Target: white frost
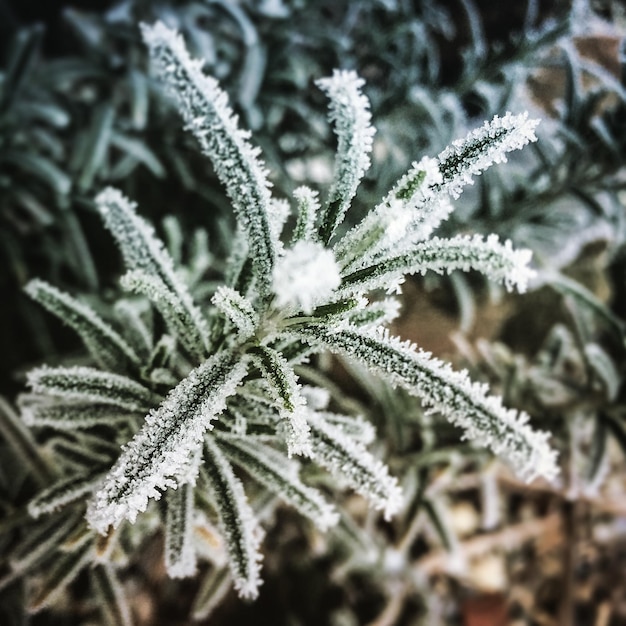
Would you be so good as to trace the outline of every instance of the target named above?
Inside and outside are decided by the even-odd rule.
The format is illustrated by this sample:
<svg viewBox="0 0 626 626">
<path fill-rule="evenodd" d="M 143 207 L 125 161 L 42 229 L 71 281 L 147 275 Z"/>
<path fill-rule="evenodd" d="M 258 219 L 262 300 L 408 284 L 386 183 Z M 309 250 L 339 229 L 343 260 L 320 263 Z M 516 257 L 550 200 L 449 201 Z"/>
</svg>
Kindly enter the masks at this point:
<svg viewBox="0 0 626 626">
<path fill-rule="evenodd" d="M 290 249 L 286 250 L 284 256 L 279 259 L 274 269 L 272 287 L 275 294 L 277 307 L 291 307 L 310 314 L 316 306 L 325 302 L 336 288 L 340 285 L 341 280 L 338 266 L 332 251 L 325 248 L 319 243 L 308 241 L 299 241 Z"/>
</svg>

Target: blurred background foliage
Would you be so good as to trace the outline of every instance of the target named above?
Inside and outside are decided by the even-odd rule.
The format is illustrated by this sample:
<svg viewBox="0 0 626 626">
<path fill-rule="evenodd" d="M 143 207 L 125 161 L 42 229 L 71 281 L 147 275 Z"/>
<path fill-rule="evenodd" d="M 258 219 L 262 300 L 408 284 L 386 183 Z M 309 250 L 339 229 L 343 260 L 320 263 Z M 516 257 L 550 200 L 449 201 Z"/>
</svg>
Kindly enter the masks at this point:
<svg viewBox="0 0 626 626">
<path fill-rule="evenodd" d="M 373 204 L 416 158 L 435 153 L 491 115 L 527 109 L 542 120 L 537 143 L 486 175 L 461 198 L 445 230 L 496 233 L 534 251 L 540 276 L 533 292 L 521 298 L 506 297 L 472 275 L 408 280 L 398 332 L 488 380 L 510 405 L 528 410 L 538 425 L 553 431 L 563 464 L 563 484 L 534 489 L 504 479 L 483 454 L 459 445 L 455 433 L 423 414 L 413 402 L 349 367 L 327 374 L 344 385 L 334 393 L 335 403 L 345 402 L 345 388 L 376 425 L 393 468 L 409 493 L 407 510 L 390 527 L 362 509 L 359 499 L 348 498 L 340 538 L 321 546 L 291 525 L 290 513 L 278 511 L 267 540 L 266 589 L 259 603 L 247 608 L 229 597 L 217 610 L 215 623 L 243 623 L 258 611 L 274 624 L 378 624 L 439 624 L 461 619 L 458 599 L 481 587 L 479 566 L 492 568 L 490 594 L 504 591 L 493 580 L 505 580 L 510 589 L 533 589 L 533 574 L 519 557 L 525 537 L 559 535 L 557 567 L 536 555 L 525 560 L 553 572 L 544 579 L 573 597 L 555 607 L 549 591 L 532 601 L 521 590 L 512 603 L 521 623 L 538 623 L 537 613 L 560 614 L 560 624 L 574 624 L 566 610 L 603 606 L 606 597 L 574 598 L 578 539 L 583 530 L 595 538 L 626 514 L 601 494 L 604 483 L 621 495 L 626 411 L 624 321 L 626 317 L 626 176 L 626 16 L 619 1 L 531 0 L 504 5 L 486 0 L 194 0 L 56 1 L 0 0 L 0 347 L 0 394 L 11 397 L 21 386 L 21 372 L 35 362 L 71 355 L 78 346 L 72 335 L 20 295 L 23 284 L 36 275 L 72 292 L 112 299 L 120 263 L 111 241 L 103 238 L 91 197 L 110 182 L 135 199 L 180 255 L 190 253 L 199 227 L 207 231 L 212 260 L 227 254 L 232 231 L 230 211 L 214 177 L 151 78 L 137 23 L 160 19 L 182 31 L 191 50 L 222 83 L 267 159 L 275 186 L 286 195 L 301 182 L 323 185 L 329 181 L 333 138 L 326 122 L 324 97 L 312 83 L 337 67 L 355 69 L 365 78 L 377 130 L 373 166 L 357 200 L 357 212 Z M 515 549 L 508 558 L 477 542 L 472 563 L 459 563 L 459 537 L 495 530 L 493 542 L 508 540 Z M 621 570 L 599 547 L 593 564 L 604 563 L 605 582 Z M 208 578 L 203 616 L 218 593 Z M 219 268 L 217 261 L 203 276 L 210 281 Z M 164 603 L 175 613 L 177 601 L 165 597 Z M 304 370 L 303 379 L 324 375 Z M 616 608 L 611 619 L 626 619 Z"/>
</svg>

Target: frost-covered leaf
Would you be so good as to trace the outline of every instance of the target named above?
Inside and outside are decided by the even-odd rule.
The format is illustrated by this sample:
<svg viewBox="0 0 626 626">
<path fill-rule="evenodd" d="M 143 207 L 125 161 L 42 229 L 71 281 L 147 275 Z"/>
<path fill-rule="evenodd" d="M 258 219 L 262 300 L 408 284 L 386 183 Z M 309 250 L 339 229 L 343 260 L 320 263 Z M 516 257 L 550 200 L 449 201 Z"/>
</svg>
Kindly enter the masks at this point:
<svg viewBox="0 0 626 626">
<path fill-rule="evenodd" d="M 395 477 L 390 475 L 386 466 L 368 452 L 362 444 L 345 434 L 343 430 L 326 422 L 318 413 L 310 412 L 309 418 L 311 429 L 312 452 L 310 456 L 314 460 L 371 502 L 375 508 L 383 510 L 387 520 L 401 508 L 403 501 L 402 492 Z"/>
<path fill-rule="evenodd" d="M 194 485 L 189 483 L 182 483 L 175 489 L 169 489 L 166 494 L 165 563 L 168 575 L 173 578 L 181 578 L 193 576 L 196 572 L 196 556 L 193 542 L 194 510 L 193 496 L 194 490 Z"/>
<path fill-rule="evenodd" d="M 290 466 L 291 461 L 278 453 L 271 448 L 257 442 L 251 442 L 242 437 L 220 436 L 219 441 L 220 447 L 230 459 L 234 463 L 244 468 L 254 480 L 258 481 L 271 491 L 298 510 L 303 515 L 309 518 L 322 532 L 337 524 L 338 516 L 334 507 L 327 503 L 320 492 L 303 484 L 299 479 L 296 466 L 292 472 Z"/>
<path fill-rule="evenodd" d="M 137 353 L 143 359 L 147 358 L 154 347 L 152 335 L 153 330 L 152 325 L 151 308 L 142 300 L 139 302 L 127 299 L 121 299 L 116 302 L 114 306 L 115 313 L 120 323 L 124 328 L 125 332 L 125 336 Z"/>
<path fill-rule="evenodd" d="M 124 370 L 131 366 L 135 368 L 140 364 L 139 357 L 123 338 L 108 324 L 101 319 L 90 307 L 80 302 L 68 294 L 38 279 L 29 282 L 25 289 L 27 294 L 66 324 L 70 326 L 80 337 L 91 355 L 97 363 L 106 369 L 113 370 Z"/>
<path fill-rule="evenodd" d="M 194 307 L 185 307 L 183 302 L 176 293 L 170 290 L 158 276 L 139 270 L 135 270 L 124 275 L 120 281 L 123 288 L 134 293 L 145 295 L 152 302 L 163 318 L 172 336 L 177 338 L 190 354 L 199 360 L 206 356 L 208 348 L 208 333 L 206 322 L 199 311 Z"/>
<path fill-rule="evenodd" d="M 103 475 L 102 470 L 85 474 L 76 474 L 70 477 L 62 478 L 39 493 L 29 502 L 27 507 L 30 515 L 34 518 L 53 512 L 72 502 L 73 502 L 94 491 L 95 487 L 101 479 Z"/>
<path fill-rule="evenodd" d="M 33 392 L 40 394 L 47 394 L 56 398 L 81 402 L 90 402 L 109 405 L 130 411 L 146 411 L 155 404 L 156 396 L 142 385 L 125 376 L 114 374 L 91 368 L 78 366 L 72 367 L 61 367 L 53 368 L 45 366 L 30 371 L 27 376 L 28 383 Z"/>
<path fill-rule="evenodd" d="M 495 116 L 491 121 L 485 122 L 483 126 L 472 131 L 464 139 L 456 140 L 436 157 L 443 179 L 437 191 L 443 190 L 455 198 L 459 197 L 464 186 L 473 183 L 473 177 L 480 174 L 493 164 L 506 162 L 508 152 L 522 148 L 530 142 L 536 142 L 535 129 L 540 121 L 528 118 L 527 113 L 516 115 L 507 112 L 503 117 Z"/>
<path fill-rule="evenodd" d="M 229 108 L 227 95 L 219 87 L 217 81 L 201 72 L 202 63 L 191 59 L 180 36 L 159 22 L 151 26 L 142 25 L 143 37 L 150 50 L 152 62 L 158 76 L 178 105 L 179 110 L 189 129 L 197 139 L 203 152 L 211 159 L 216 173 L 228 193 L 238 220 L 245 231 L 259 292 L 263 296 L 269 292 L 269 283 L 276 254 L 276 242 L 273 238 L 270 225 L 272 209 L 267 171 L 259 159 L 259 151 L 248 143 L 249 133 L 240 130 L 237 125 L 237 119 Z"/>
<path fill-rule="evenodd" d="M 408 253 L 384 259 L 376 264 L 365 267 L 343 277 L 341 286 L 338 292 L 343 296 L 370 291 L 378 288 L 386 289 L 395 284 L 406 274 L 424 273 L 428 271 L 443 272 L 478 270 L 492 280 L 504 282 L 508 289 L 516 287 L 519 292 L 525 291 L 529 279 L 536 273 L 528 267 L 531 255 L 529 250 L 513 250 L 511 242 L 500 243 L 496 235 L 491 235 L 485 240 L 479 234 L 472 237 L 460 236 L 449 239 L 432 238 L 427 241 L 417 243 Z"/>
<path fill-rule="evenodd" d="M 30 427 L 50 427 L 56 430 L 65 430 L 70 431 L 88 429 L 97 426 L 109 426 L 116 427 L 142 413 L 134 413 L 110 405 L 91 402 L 55 402 L 46 397 L 29 394 L 23 394 L 18 398 L 18 403 L 23 422 Z"/>
<path fill-rule="evenodd" d="M 261 583 L 259 573 L 261 557 L 259 550 L 261 530 L 258 526 L 253 512 L 248 502 L 241 482 L 234 474 L 232 468 L 211 436 L 206 436 L 205 441 L 205 466 L 220 522 L 221 531 L 225 539 L 229 558 L 229 566 L 236 590 L 242 598 L 255 599 L 258 595 L 258 589 Z"/>
<path fill-rule="evenodd" d="M 500 397 L 489 395 L 487 386 L 472 382 L 465 371 L 455 371 L 447 364 L 416 348 L 412 345 L 390 336 L 386 330 L 370 331 L 351 329 L 333 332 L 318 325 L 309 324 L 290 331 L 299 337 L 355 359 L 386 378 L 393 384 L 401 385 L 410 393 L 420 397 L 425 406 L 440 413 L 465 431 L 465 437 L 492 450 L 507 459 L 518 473 L 528 480 L 540 475 L 550 479 L 557 475 L 556 453 L 548 445 L 548 433 L 534 430 L 528 425 L 528 415 L 503 407 Z"/>
<path fill-rule="evenodd" d="M 108 187 L 96 197 L 96 204 L 102 216 L 106 226 L 114 236 L 119 247 L 130 275 L 146 276 L 152 279 L 146 295 L 150 296 L 159 287 L 164 284 L 166 295 L 158 297 L 165 297 L 169 308 L 176 306 L 184 320 L 184 328 L 198 342 L 197 351 L 203 348 L 208 352 L 208 328 L 202 314 L 193 302 L 187 286 L 175 271 L 173 261 L 150 225 L 137 215 L 134 204 L 116 189 Z M 143 284 L 134 285 L 132 278 L 128 278 L 129 283 L 126 288 L 140 288 Z"/>
<path fill-rule="evenodd" d="M 329 118 L 334 125 L 338 141 L 334 178 L 320 226 L 320 238 L 325 244 L 331 239 L 337 226 L 341 223 L 363 177 L 370 165 L 370 158 L 375 130 L 371 125 L 371 117 L 369 99 L 360 91 L 365 82 L 353 71 L 345 71 L 335 70 L 331 77 L 320 79 L 316 83 L 327 95 L 330 101 Z"/>
<path fill-rule="evenodd" d="M 325 411 L 317 411 L 317 414 L 327 423 L 343 432 L 347 436 L 355 440 L 364 445 L 372 443 L 376 438 L 376 432 L 373 425 L 361 416 L 348 415 L 333 413 Z"/>
<path fill-rule="evenodd" d="M 317 234 L 315 229 L 316 227 L 317 216 L 320 209 L 320 206 L 317 192 L 305 186 L 294 189 L 293 196 L 297 203 L 297 212 L 298 218 L 292 236 L 291 245 L 293 246 L 296 242 L 304 240 L 314 240 Z"/>
<path fill-rule="evenodd" d="M 502 118 L 497 116 L 441 152 L 436 159 L 426 157 L 415 163 L 382 200 L 359 224 L 354 227 L 336 244 L 334 251 L 344 273 L 356 271 L 385 253 L 396 256 L 408 253 L 415 243 L 428 238 L 435 228 L 448 217 L 452 210 L 448 197 L 458 198 L 464 186 L 473 182 L 473 177 L 480 174 L 493 164 L 505 161 L 508 152 L 522 147 L 535 139 L 534 131 L 538 120 L 529 120 L 527 114 L 515 115 L 508 113 Z"/>
<path fill-rule="evenodd" d="M 143 427 L 126 446 L 88 506 L 87 518 L 90 525 L 101 533 L 105 533 L 109 525 L 117 526 L 125 519 L 134 522 L 138 513 L 145 510 L 150 498 L 160 498 L 162 489 L 177 486 L 177 478 L 187 467 L 191 458 L 201 447 L 205 432 L 212 427 L 211 422 L 225 407 L 226 399 L 232 394 L 247 372 L 246 363 L 235 350 L 225 350 L 212 356 L 195 369 L 172 390 L 161 404 L 147 415 Z"/>
<path fill-rule="evenodd" d="M 252 336 L 255 332 L 259 323 L 259 317 L 251 302 L 234 289 L 226 286 L 219 286 L 212 299 L 212 303 L 232 322 L 239 331 L 240 339 L 244 341 Z"/>
<path fill-rule="evenodd" d="M 258 346 L 249 351 L 253 362 L 260 370 L 264 378 L 269 384 L 270 392 L 281 407 L 279 412 L 286 429 L 286 440 L 289 454 L 306 454 L 310 451 L 309 440 L 309 428 L 307 422 L 307 412 L 305 406 L 305 401 L 300 392 L 300 387 L 293 369 L 279 352 L 268 347 Z"/>
<path fill-rule="evenodd" d="M 364 219 L 339 240 L 333 249 L 344 274 L 355 270 L 368 264 L 382 256 L 397 255 L 408 253 L 414 244 L 429 237 L 434 229 L 449 216 L 453 209 L 447 193 L 436 191 L 443 179 L 436 160 L 425 156 L 420 162 L 413 163 L 412 169 L 392 188 L 378 205 L 366 215 Z"/>
</svg>

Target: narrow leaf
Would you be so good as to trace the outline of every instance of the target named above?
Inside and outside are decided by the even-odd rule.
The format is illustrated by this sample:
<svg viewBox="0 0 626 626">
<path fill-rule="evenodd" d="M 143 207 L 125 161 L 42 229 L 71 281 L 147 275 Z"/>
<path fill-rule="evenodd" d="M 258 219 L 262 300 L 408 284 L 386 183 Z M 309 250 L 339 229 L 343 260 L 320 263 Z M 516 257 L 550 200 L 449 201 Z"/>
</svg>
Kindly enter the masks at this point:
<svg viewBox="0 0 626 626">
<path fill-rule="evenodd" d="M 255 599 L 258 595 L 258 589 L 261 583 L 259 572 L 259 564 L 261 557 L 259 550 L 261 534 L 252 510 L 245 495 L 241 482 L 235 475 L 231 467 L 213 438 L 209 436 L 205 438 L 205 466 L 220 520 L 221 531 L 225 539 L 229 558 L 229 564 L 235 587 L 242 598 Z"/>
<path fill-rule="evenodd" d="M 127 377 L 91 368 L 79 366 L 53 368 L 44 366 L 30 371 L 27 376 L 29 386 L 35 393 L 48 394 L 57 398 L 82 402 L 90 402 L 109 405 L 130 411 L 146 411 L 154 405 L 156 398 L 154 394 L 140 384 Z"/>
<path fill-rule="evenodd" d="M 200 447 L 206 430 L 212 428 L 211 421 L 224 410 L 226 401 L 246 374 L 246 364 L 235 350 L 226 350 L 212 356 L 194 370 L 173 389 L 159 407 L 150 411 L 141 430 L 126 446 L 123 452 L 108 474 L 89 505 L 87 515 L 88 523 L 101 534 L 106 532 L 110 524 L 117 526 L 125 519 L 134 522 L 138 513 L 145 510 L 150 498 L 160 498 L 162 489 L 177 486 L 177 478 L 188 466 L 189 460 Z"/>
<path fill-rule="evenodd" d="M 134 293 L 145 295 L 152 302 L 163 318 L 172 336 L 177 338 L 188 353 L 200 360 L 205 358 L 209 347 L 208 338 L 208 328 L 205 320 L 200 312 L 195 306 L 187 307 L 175 292 L 171 291 L 157 275 L 149 274 L 141 270 L 135 270 L 124 275 L 120 282 L 123 288 Z"/>
<path fill-rule="evenodd" d="M 229 107 L 227 97 L 214 79 L 203 74 L 200 63 L 191 59 L 180 36 L 158 21 L 154 26 L 142 25 L 143 38 L 149 48 L 152 61 L 158 76 L 165 84 L 171 96 L 176 100 L 180 113 L 199 143 L 202 150 L 212 161 L 216 174 L 224 186 L 231 200 L 238 220 L 245 232 L 260 295 L 265 296 L 269 290 L 269 282 L 276 253 L 276 243 L 273 239 L 270 226 L 271 200 L 267 171 L 258 158 L 258 151 L 248 143 L 248 134 L 238 128 L 236 118 Z"/>
<path fill-rule="evenodd" d="M 329 117 L 334 126 L 338 141 L 334 179 L 320 227 L 320 238 L 325 245 L 332 237 L 337 227 L 341 223 L 363 177 L 370 165 L 370 158 L 375 130 L 371 125 L 370 101 L 360 92 L 364 82 L 355 72 L 335 70 L 331 77 L 319 80 L 315 83 L 326 93 L 330 100 Z"/>
<path fill-rule="evenodd" d="M 105 322 L 88 306 L 80 302 L 71 296 L 38 279 L 29 282 L 25 289 L 26 293 L 32 298 L 70 327 L 80 336 L 87 349 L 97 363 L 103 367 L 110 370 L 124 369 L 131 365 L 136 368 L 141 361 L 134 351 L 128 344 L 110 325 Z"/>
<path fill-rule="evenodd" d="M 173 261 L 154 232 L 151 226 L 135 213 L 135 204 L 131 202 L 118 190 L 108 187 L 96 197 L 96 204 L 106 226 L 114 236 L 122 253 L 126 267 L 131 272 L 140 272 L 148 276 L 158 284 L 163 283 L 171 294 L 168 298 L 168 302 L 176 301 L 176 305 L 184 312 L 185 319 L 195 326 L 194 331 L 196 336 L 200 338 L 198 349 L 203 345 L 208 351 L 208 329 L 202 314 L 193 302 L 187 286 L 175 271 Z"/>
<path fill-rule="evenodd" d="M 291 367 L 279 352 L 268 347 L 258 346 L 249 351 L 253 362 L 259 369 L 270 387 L 270 392 L 281 407 L 280 416 L 284 423 L 287 431 L 286 438 L 289 454 L 308 454 L 310 450 L 309 441 L 309 428 L 307 422 L 307 412 L 305 408 L 305 401 L 301 394 L 296 375 Z"/>
<path fill-rule="evenodd" d="M 40 587 L 34 595 L 29 601 L 28 609 L 31 613 L 35 613 L 52 604 L 73 581 L 83 568 L 87 566 L 93 555 L 93 547 L 90 545 L 84 545 L 79 549 L 66 553 L 62 553 L 55 559 L 51 568 L 46 571 L 45 577 Z"/>
<path fill-rule="evenodd" d="M 388 519 L 401 509 L 403 501 L 402 492 L 395 477 L 389 475 L 387 467 L 367 451 L 363 445 L 346 435 L 341 429 L 329 424 L 318 414 L 310 411 L 309 420 L 311 428 L 312 458 L 319 464 L 371 502 L 374 507 L 384 511 L 385 518 Z"/>
<path fill-rule="evenodd" d="M 221 568 L 213 568 L 205 575 L 198 592 L 194 600 L 191 610 L 192 619 L 199 621 L 206 620 L 220 604 L 230 589 L 232 584 L 232 580 L 227 567 Z"/>
<path fill-rule="evenodd" d="M 255 332 L 259 324 L 259 317 L 252 304 L 249 300 L 243 297 L 238 291 L 226 286 L 219 286 L 211 301 L 235 326 L 239 332 L 240 339 L 244 341 L 251 337 Z"/>
<path fill-rule="evenodd" d="M 165 561 L 166 569 L 169 576 L 173 578 L 182 578 L 194 576 L 196 572 L 196 556 L 193 541 L 193 531 L 194 513 L 193 500 L 194 484 L 185 483 L 180 485 L 175 489 L 169 489 L 166 495 Z"/>
<path fill-rule="evenodd" d="M 419 396 L 425 406 L 442 414 L 454 424 L 464 429 L 465 437 L 504 456 L 521 476 L 529 480 L 540 474 L 551 480 L 558 472 L 556 454 L 548 445 L 548 433 L 531 429 L 527 423 L 528 415 L 503 407 L 500 398 L 488 395 L 488 388 L 484 385 L 472 382 L 465 371 L 455 372 L 450 366 L 413 346 L 389 335 L 387 330 L 371 331 L 348 329 L 338 332 L 332 332 L 320 326 L 309 324 L 289 331 L 304 340 L 325 346 L 329 350 L 351 357 L 383 376 L 393 384 L 399 384 L 412 394 Z"/>
<path fill-rule="evenodd" d="M 132 626 L 133 624 L 131 609 L 121 584 L 112 566 L 108 564 L 100 564 L 90 570 L 92 587 L 98 600 L 97 605 L 103 619 L 103 623 L 107 626 Z"/>
<path fill-rule="evenodd" d="M 406 274 L 425 273 L 430 270 L 438 273 L 449 272 L 460 269 L 464 271 L 475 270 L 482 272 L 491 280 L 504 282 L 509 290 L 516 288 L 521 292 L 525 291 L 528 281 L 536 273 L 527 266 L 532 252 L 528 250 L 513 250 L 511 242 L 500 243 L 496 235 L 491 235 L 485 241 L 479 234 L 472 237 L 460 236 L 449 239 L 432 238 L 428 241 L 417 243 L 408 253 L 385 259 L 380 262 L 358 270 L 344 277 L 337 294 L 344 297 L 381 288 L 388 289 L 395 284 Z"/>
<path fill-rule="evenodd" d="M 103 472 L 94 472 L 85 474 L 78 474 L 58 480 L 58 481 L 45 489 L 28 502 L 28 512 L 34 518 L 53 512 L 68 504 L 73 502 L 94 491 L 95 487 L 103 476 Z"/>
<path fill-rule="evenodd" d="M 46 484 L 54 473 L 41 455 L 39 447 L 22 421 L 4 398 L 0 397 L 0 435 L 7 443 L 13 452 L 20 460 L 32 475 L 34 480 L 40 485 Z"/>
<path fill-rule="evenodd" d="M 290 472 L 290 461 L 267 446 L 256 442 L 252 443 L 241 437 L 232 437 L 220 436 L 219 441 L 220 447 L 230 459 L 234 463 L 244 468 L 254 480 L 258 481 L 271 491 L 298 510 L 303 515 L 309 518 L 323 532 L 337 523 L 339 519 L 335 508 L 327 503 L 320 492 L 303 484 L 298 477 L 297 468 Z"/>
</svg>

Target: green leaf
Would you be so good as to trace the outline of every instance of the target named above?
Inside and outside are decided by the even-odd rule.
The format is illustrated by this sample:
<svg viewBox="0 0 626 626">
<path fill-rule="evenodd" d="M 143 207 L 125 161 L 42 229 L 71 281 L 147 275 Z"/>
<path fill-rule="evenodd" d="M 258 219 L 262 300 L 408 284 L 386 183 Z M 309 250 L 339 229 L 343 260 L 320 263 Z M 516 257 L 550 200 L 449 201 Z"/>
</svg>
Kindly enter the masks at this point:
<svg viewBox="0 0 626 626">
<path fill-rule="evenodd" d="M 390 336 L 387 330 L 368 331 L 350 329 L 334 332 L 320 325 L 305 324 L 290 329 L 288 334 L 353 358 L 384 377 L 393 384 L 399 384 L 412 394 L 419 396 L 426 407 L 434 409 L 465 430 L 466 437 L 492 449 L 495 453 L 504 455 L 521 475 L 530 478 L 540 474 L 552 479 L 558 472 L 555 452 L 547 445 L 548 433 L 532 430 L 527 423 L 529 416 L 503 407 L 500 398 L 489 395 L 486 386 L 471 382 L 465 371 L 456 372 L 447 364 L 424 352 L 416 350 L 415 346 Z"/>
<path fill-rule="evenodd" d="M 27 174 L 41 180 L 44 183 L 60 196 L 67 196 L 71 190 L 72 184 L 71 178 L 52 161 L 46 157 L 32 152 L 11 150 L 4 150 L 0 155 L 0 161 L 13 165 Z"/>
<path fill-rule="evenodd" d="M 194 576 L 196 572 L 196 557 L 193 542 L 193 534 L 194 508 L 193 504 L 194 484 L 185 483 L 180 485 L 175 490 L 169 489 L 166 495 L 165 553 L 165 565 L 169 576 L 173 578 L 182 578 Z"/>
<path fill-rule="evenodd" d="M 25 292 L 32 298 L 70 327 L 77 333 L 96 362 L 106 369 L 123 371 L 131 367 L 137 371 L 140 362 L 139 357 L 122 337 L 109 325 L 105 322 L 88 306 L 80 302 L 71 296 L 40 280 L 36 279 L 29 282 L 25 288 Z"/>
<path fill-rule="evenodd" d="M 74 367 L 61 367 L 53 368 L 44 366 L 30 371 L 27 376 L 28 384 L 35 393 L 48 394 L 54 397 L 63 399 L 104 404 L 113 406 L 133 412 L 140 411 L 146 411 L 155 404 L 156 396 L 142 385 L 127 377 L 91 368 L 78 366 Z"/>
<path fill-rule="evenodd" d="M 152 26 L 142 25 L 143 37 L 150 50 L 151 59 L 158 76 L 165 84 L 171 96 L 176 100 L 179 110 L 190 130 L 198 141 L 202 150 L 212 161 L 215 172 L 228 193 L 239 223 L 245 232 L 260 297 L 269 295 L 272 270 L 276 256 L 277 243 L 273 238 L 270 225 L 272 209 L 267 170 L 259 159 L 259 151 L 248 143 L 248 134 L 238 128 L 236 119 L 228 105 L 228 98 L 214 79 L 203 74 L 198 63 L 191 59 L 180 36 L 159 22 Z"/>
<path fill-rule="evenodd" d="M 125 595 L 124 590 L 112 566 L 108 564 L 100 564 L 90 570 L 90 575 L 92 588 L 97 599 L 96 603 L 102 617 L 105 626 L 133 626 L 133 622 L 131 608 Z"/>
<path fill-rule="evenodd" d="M 189 474 L 189 465 L 202 445 L 205 432 L 212 427 L 211 423 L 225 408 L 227 398 L 235 393 L 237 387 L 247 373 L 247 364 L 235 350 L 225 350 L 214 355 L 192 371 L 172 390 L 161 404 L 147 415 L 142 428 L 126 446 L 89 505 L 87 515 L 88 523 L 100 533 L 105 533 L 110 525 L 118 526 L 124 519 L 135 520 L 138 513 L 146 509 L 149 499 L 161 497 L 162 490 L 168 487 L 177 487 L 183 476 Z"/>
<path fill-rule="evenodd" d="M 311 433 L 311 458 L 338 478 L 340 482 L 344 482 L 368 500 L 378 509 L 383 509 L 387 520 L 401 508 L 403 500 L 402 492 L 395 477 L 389 475 L 387 467 L 367 451 L 363 445 L 348 436 L 340 429 L 328 423 L 318 414 L 311 412 L 309 418 Z"/>
<path fill-rule="evenodd" d="M 54 474 L 46 461 L 41 455 L 40 449 L 30 433 L 13 409 L 4 399 L 0 396 L 0 435 L 10 446 L 12 451 L 28 469 L 34 480 L 40 485 L 46 484 Z"/>
<path fill-rule="evenodd" d="M 30 612 L 35 613 L 51 605 L 75 579 L 82 569 L 86 567 L 93 556 L 93 547 L 90 543 L 74 551 L 60 554 L 54 561 L 51 568 L 46 571 L 45 577 L 34 595 L 29 599 L 28 608 Z"/>
<path fill-rule="evenodd" d="M 259 551 L 261 532 L 244 492 L 241 482 L 235 475 L 229 463 L 212 437 L 205 437 L 205 467 L 220 521 L 221 532 L 224 536 L 229 557 L 229 564 L 235 587 L 242 598 L 255 599 L 258 595 L 258 589 L 261 582 L 259 574 L 261 555 Z"/>
<path fill-rule="evenodd" d="M 103 177 L 103 171 L 111 138 L 116 111 L 109 101 L 97 106 L 93 115 L 88 133 L 85 138 L 85 158 L 80 164 L 80 171 L 77 184 L 80 190 L 85 191 L 91 189 L 96 178 Z"/>
<path fill-rule="evenodd" d="M 254 346 L 249 352 L 253 362 L 269 385 L 271 394 L 281 407 L 280 416 L 287 430 L 286 437 L 289 454 L 308 454 L 310 449 L 309 440 L 309 430 L 304 399 L 301 395 L 297 379 L 292 367 L 278 351 L 266 346 Z"/>
<path fill-rule="evenodd" d="M 43 25 L 36 24 L 28 28 L 19 30 L 11 43 L 8 61 L 1 85 L 2 89 L 0 93 L 0 114 L 4 114 L 11 106 L 19 94 L 21 87 L 28 78 L 36 56 L 39 50 L 44 31 Z"/>
<path fill-rule="evenodd" d="M 230 589 L 232 584 L 232 579 L 227 567 L 218 568 L 214 567 L 205 574 L 195 598 L 191 610 L 192 619 L 199 621 L 206 620 L 220 604 Z"/>
<path fill-rule="evenodd" d="M 298 510 L 301 514 L 309 518 L 323 532 L 337 523 L 338 517 L 334 507 L 326 502 L 320 492 L 305 485 L 299 479 L 296 467 L 285 457 L 267 446 L 257 442 L 251 442 L 242 437 L 224 436 L 219 436 L 219 445 L 232 462 L 244 468 L 254 480 L 258 481 L 275 494 Z"/>
<path fill-rule="evenodd" d="M 51 513 L 73 502 L 94 491 L 95 487 L 100 481 L 104 474 L 101 470 L 84 474 L 77 474 L 59 480 L 42 491 L 32 498 L 28 504 L 28 509 L 29 513 L 33 518 L 37 518 L 45 514 Z"/>
</svg>

